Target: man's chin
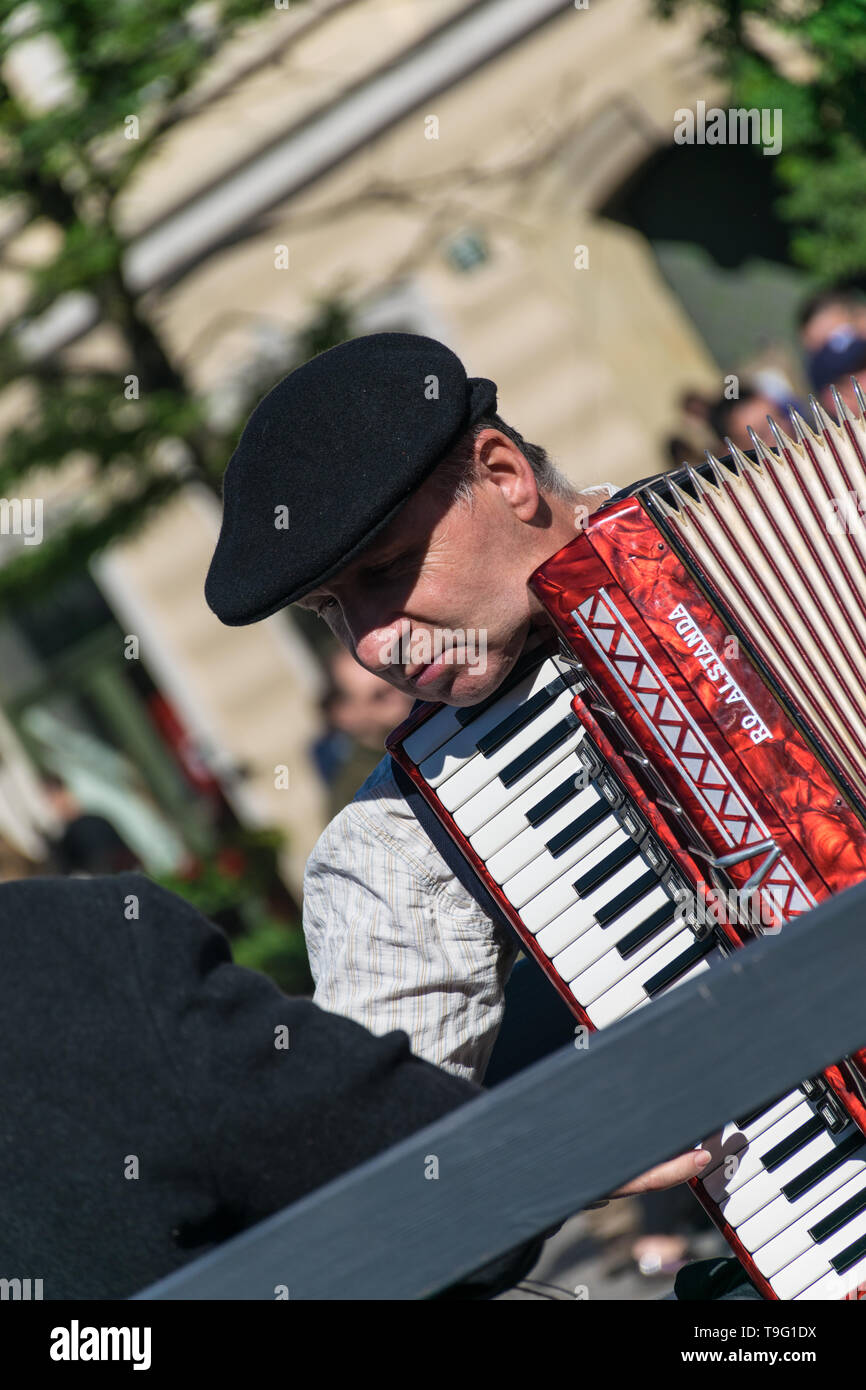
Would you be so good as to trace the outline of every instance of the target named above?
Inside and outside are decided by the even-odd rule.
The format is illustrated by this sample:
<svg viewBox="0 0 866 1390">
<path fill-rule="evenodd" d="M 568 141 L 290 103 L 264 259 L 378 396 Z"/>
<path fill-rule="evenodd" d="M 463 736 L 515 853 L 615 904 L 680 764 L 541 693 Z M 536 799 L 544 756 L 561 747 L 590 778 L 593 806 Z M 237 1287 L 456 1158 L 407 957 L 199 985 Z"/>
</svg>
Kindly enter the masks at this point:
<svg viewBox="0 0 866 1390">
<path fill-rule="evenodd" d="M 513 661 L 505 659 L 498 661 L 488 660 L 483 667 L 479 665 L 474 666 L 446 667 L 439 678 L 426 689 L 416 690 L 416 698 L 440 702 L 457 707 L 469 707 L 482 701 L 495 692 L 513 665 Z"/>
</svg>

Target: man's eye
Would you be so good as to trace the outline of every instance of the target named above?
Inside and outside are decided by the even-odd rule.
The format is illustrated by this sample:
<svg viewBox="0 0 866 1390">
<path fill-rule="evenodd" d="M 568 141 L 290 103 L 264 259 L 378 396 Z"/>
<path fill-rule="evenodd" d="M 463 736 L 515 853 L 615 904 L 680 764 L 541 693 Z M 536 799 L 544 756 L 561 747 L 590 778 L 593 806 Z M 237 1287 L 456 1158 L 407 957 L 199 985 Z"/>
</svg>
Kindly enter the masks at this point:
<svg viewBox="0 0 866 1390">
<path fill-rule="evenodd" d="M 404 554 L 378 566 L 372 567 L 367 570 L 367 576 L 375 580 L 380 578 L 384 578 L 393 573 L 398 572 L 406 566 L 411 557 Z"/>
<path fill-rule="evenodd" d="M 316 615 L 320 617 L 324 617 L 326 613 L 330 609 L 332 605 L 336 605 L 336 600 L 330 597 L 323 600 L 322 601 L 315 610 Z"/>
</svg>

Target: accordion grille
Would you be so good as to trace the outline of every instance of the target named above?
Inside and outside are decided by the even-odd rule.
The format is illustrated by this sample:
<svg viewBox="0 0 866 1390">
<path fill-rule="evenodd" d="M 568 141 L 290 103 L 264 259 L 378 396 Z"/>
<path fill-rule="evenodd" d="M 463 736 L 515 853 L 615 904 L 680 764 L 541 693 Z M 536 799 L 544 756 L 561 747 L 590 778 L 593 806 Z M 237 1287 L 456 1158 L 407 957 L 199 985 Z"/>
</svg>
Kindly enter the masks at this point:
<svg viewBox="0 0 866 1390">
<path fill-rule="evenodd" d="M 670 478 L 671 505 L 654 492 L 653 499 L 686 560 L 692 560 L 704 576 L 710 596 L 721 600 L 795 711 L 812 727 L 854 790 L 866 801 L 866 430 L 863 416 L 855 418 L 843 410 L 838 424 L 817 408 L 815 431 L 794 414 L 795 441 L 773 425 L 777 448 L 771 451 L 755 438 L 756 462 L 735 448 L 724 465 L 708 454 L 709 470 L 686 469 L 695 497 Z"/>
</svg>

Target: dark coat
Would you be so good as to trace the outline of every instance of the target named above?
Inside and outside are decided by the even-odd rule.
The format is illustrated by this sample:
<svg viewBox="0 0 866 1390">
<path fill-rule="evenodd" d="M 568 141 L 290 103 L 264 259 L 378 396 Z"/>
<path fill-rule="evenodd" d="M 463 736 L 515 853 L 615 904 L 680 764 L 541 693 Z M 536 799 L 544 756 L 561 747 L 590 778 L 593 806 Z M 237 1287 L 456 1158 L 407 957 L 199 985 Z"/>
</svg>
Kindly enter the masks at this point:
<svg viewBox="0 0 866 1390">
<path fill-rule="evenodd" d="M 0 1048 L 0 1191 L 0 1278 L 42 1279 L 44 1299 L 123 1299 L 476 1095 L 476 1088 L 412 1056 L 404 1033 L 375 1038 L 359 1025 L 281 993 L 265 976 L 232 964 L 227 938 L 189 905 L 136 872 L 91 879 L 40 878 L 0 884 Z M 274 1046 L 284 1025 L 288 1030 L 289 1049 Z"/>
</svg>

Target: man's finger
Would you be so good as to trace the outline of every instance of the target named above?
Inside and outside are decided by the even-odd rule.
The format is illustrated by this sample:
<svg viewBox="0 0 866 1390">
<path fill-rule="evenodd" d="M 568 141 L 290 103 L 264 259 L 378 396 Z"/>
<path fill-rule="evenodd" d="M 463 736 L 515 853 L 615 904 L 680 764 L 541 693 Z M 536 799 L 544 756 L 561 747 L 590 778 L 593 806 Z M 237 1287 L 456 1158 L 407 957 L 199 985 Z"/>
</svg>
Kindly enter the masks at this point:
<svg viewBox="0 0 866 1390">
<path fill-rule="evenodd" d="M 624 1185 L 610 1195 L 615 1196 L 633 1195 L 652 1190 L 662 1190 L 687 1181 L 699 1175 L 711 1158 L 706 1150 L 696 1149 L 654 1167 Z"/>
</svg>

